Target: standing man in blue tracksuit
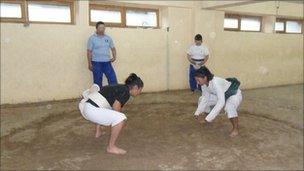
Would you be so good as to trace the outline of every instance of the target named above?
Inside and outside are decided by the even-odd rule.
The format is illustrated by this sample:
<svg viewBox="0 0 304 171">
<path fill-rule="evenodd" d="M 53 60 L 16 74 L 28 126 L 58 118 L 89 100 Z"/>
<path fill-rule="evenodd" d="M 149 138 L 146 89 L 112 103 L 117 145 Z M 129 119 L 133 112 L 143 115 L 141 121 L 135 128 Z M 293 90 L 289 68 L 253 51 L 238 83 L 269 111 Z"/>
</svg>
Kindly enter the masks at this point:
<svg viewBox="0 0 304 171">
<path fill-rule="evenodd" d="M 93 75 L 94 83 L 102 87 L 102 85 L 103 73 L 107 77 L 109 85 L 117 84 L 117 80 L 116 75 L 111 63 L 115 61 L 116 59 L 116 50 L 114 46 L 113 40 L 109 36 L 105 34 L 105 24 L 100 21 L 96 23 L 96 32 L 92 35 L 90 37 L 87 43 L 87 49 L 88 67 L 93 73 Z M 112 57 L 111 59 L 110 50 L 112 51 Z"/>
</svg>

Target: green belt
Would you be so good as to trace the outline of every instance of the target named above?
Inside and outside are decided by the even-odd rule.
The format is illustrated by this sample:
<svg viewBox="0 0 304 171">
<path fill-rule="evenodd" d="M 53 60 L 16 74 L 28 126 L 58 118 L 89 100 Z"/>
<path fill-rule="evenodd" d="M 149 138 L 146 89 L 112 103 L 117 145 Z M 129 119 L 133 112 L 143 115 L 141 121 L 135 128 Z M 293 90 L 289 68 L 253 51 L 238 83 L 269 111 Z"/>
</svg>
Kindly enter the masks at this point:
<svg viewBox="0 0 304 171">
<path fill-rule="evenodd" d="M 227 81 L 231 82 L 231 84 L 227 91 L 225 93 L 225 100 L 226 100 L 231 96 L 235 95 L 236 94 L 238 90 L 240 85 L 240 81 L 237 80 L 237 78 L 226 78 Z"/>
</svg>

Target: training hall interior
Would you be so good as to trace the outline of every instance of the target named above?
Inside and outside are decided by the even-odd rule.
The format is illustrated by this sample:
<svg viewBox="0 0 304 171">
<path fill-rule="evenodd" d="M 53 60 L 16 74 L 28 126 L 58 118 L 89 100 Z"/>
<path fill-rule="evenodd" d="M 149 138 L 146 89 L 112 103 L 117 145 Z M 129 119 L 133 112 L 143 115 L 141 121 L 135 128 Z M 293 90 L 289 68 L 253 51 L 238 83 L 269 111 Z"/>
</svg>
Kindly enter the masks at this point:
<svg viewBox="0 0 304 171">
<path fill-rule="evenodd" d="M 1 0 L 1 131 L 1 170 L 303 170 L 303 38 L 304 26 L 303 1 L 256 1 L 252 0 L 232 1 L 219 1 L 215 0 L 203 1 L 150 1 L 44 0 Z M 81 100 L 85 99 L 83 92 L 96 83 L 96 74 L 103 77 L 98 84 L 100 91 L 112 86 L 110 75 L 104 66 L 98 74 L 97 63 L 106 63 L 120 86 L 119 91 L 127 87 L 128 101 L 122 104 L 120 100 L 113 96 L 109 97 L 120 104 L 120 110 L 112 109 L 126 116 L 123 127 L 117 140 L 113 136 L 114 125 L 102 127 L 104 134 L 97 137 L 97 123 L 84 115 L 80 108 Z M 215 119 L 211 122 L 203 118 L 204 114 L 208 117 L 209 112 L 199 115 L 200 120 L 194 115 L 198 110 L 205 91 L 219 79 L 230 85 L 226 78 L 237 78 L 240 84 L 237 88 L 243 97 L 233 108 L 237 111 L 238 125 L 238 135 L 232 138 L 230 132 L 235 126 L 226 107 L 222 106 Z M 193 67 L 194 56 L 201 52 L 192 53 L 198 46 L 204 48 L 201 68 L 208 69 L 214 76 L 212 81 L 204 77 L 203 70 Z M 127 151 L 122 155 L 111 154 L 111 145 L 112 139 L 121 148 Z M 144 84 L 135 83 L 130 86 L 125 80 L 130 77 L 130 73 L 135 73 Z M 100 56 L 108 56 L 110 61 L 98 61 Z M 206 84 L 198 82 L 199 78 L 209 80 Z M 217 103 L 212 106 L 210 114 L 214 114 Z M 133 96 L 133 88 L 141 92 Z M 105 34 L 99 35 L 99 28 L 103 29 Z M 229 102 L 229 98 L 223 101 L 223 106 Z M 114 149 L 114 153 L 123 153 Z M 191 70 L 196 73 L 191 76 Z"/>
</svg>

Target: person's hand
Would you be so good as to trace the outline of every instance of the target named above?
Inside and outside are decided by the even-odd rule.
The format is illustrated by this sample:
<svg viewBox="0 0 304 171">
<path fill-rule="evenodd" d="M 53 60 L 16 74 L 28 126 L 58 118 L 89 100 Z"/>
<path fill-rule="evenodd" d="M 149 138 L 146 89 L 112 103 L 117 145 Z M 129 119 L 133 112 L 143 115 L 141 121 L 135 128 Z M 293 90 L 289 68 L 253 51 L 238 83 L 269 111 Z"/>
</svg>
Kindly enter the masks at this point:
<svg viewBox="0 0 304 171">
<path fill-rule="evenodd" d="M 195 66 L 194 64 L 194 69 L 198 70 L 199 69 L 201 68 L 201 65 L 197 64 Z"/>
<path fill-rule="evenodd" d="M 192 60 L 189 62 L 194 65 L 196 65 L 196 62 Z"/>
<path fill-rule="evenodd" d="M 91 62 L 88 66 L 88 69 L 91 71 L 93 71 L 93 68 Z"/>
<path fill-rule="evenodd" d="M 204 124 L 206 123 L 205 117 L 201 115 L 194 115 L 194 118 L 199 122 L 197 123 Z"/>
<path fill-rule="evenodd" d="M 116 56 L 115 58 L 113 58 L 112 57 L 111 62 L 114 62 L 116 60 Z"/>
</svg>

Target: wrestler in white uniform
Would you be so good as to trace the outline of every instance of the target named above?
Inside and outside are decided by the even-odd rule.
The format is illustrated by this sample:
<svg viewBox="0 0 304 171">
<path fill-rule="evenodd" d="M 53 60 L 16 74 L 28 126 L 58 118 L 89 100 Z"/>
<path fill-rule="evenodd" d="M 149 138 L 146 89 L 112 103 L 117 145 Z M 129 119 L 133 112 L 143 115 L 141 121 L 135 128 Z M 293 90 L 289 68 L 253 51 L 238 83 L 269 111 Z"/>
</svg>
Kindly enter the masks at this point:
<svg viewBox="0 0 304 171">
<path fill-rule="evenodd" d="M 209 86 L 205 85 L 201 86 L 202 90 L 202 95 L 199 99 L 197 110 L 195 111 L 194 115 L 198 115 L 202 113 L 209 113 L 205 119 L 206 121 L 211 122 L 215 119 L 216 116 L 220 113 L 221 109 L 225 106 L 225 111 L 227 114 L 229 119 L 233 118 L 238 116 L 237 111 L 237 109 L 240 104 L 242 100 L 242 96 L 241 91 L 240 89 L 237 90 L 237 94 L 230 96 L 225 102 L 225 92 L 227 91 L 231 84 L 232 83 L 222 78 L 216 77 L 215 77 L 210 81 L 209 82 Z"/>
<path fill-rule="evenodd" d="M 202 95 L 199 99 L 197 108 L 194 114 L 195 118 L 199 120 L 199 114 L 204 113 L 208 115 L 203 119 L 207 122 L 212 122 L 215 118 L 220 112 L 223 107 L 224 107 L 226 114 L 227 112 L 228 117 L 231 122 L 233 127 L 230 136 L 233 137 L 238 135 L 238 115 L 237 110 L 242 100 L 241 90 L 239 89 L 240 83 L 236 78 L 229 78 L 225 79 L 216 77 L 211 73 L 207 67 L 203 66 L 195 72 L 195 79 L 197 83 L 201 86 L 202 91 Z"/>
</svg>

